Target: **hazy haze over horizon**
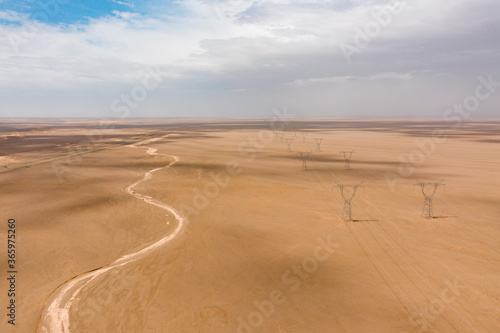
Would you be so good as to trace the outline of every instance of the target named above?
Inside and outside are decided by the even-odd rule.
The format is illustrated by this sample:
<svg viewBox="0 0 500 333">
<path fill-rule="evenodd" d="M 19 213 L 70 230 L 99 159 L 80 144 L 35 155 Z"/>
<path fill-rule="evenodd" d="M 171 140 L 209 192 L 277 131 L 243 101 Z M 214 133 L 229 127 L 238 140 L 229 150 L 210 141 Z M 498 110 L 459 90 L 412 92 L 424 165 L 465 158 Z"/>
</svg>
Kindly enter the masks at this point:
<svg viewBox="0 0 500 333">
<path fill-rule="evenodd" d="M 440 118 L 457 114 L 445 111 L 477 94 L 478 77 L 500 83 L 499 58 L 500 52 L 500 2 L 496 0 L 418 1 L 353 0 L 307 1 L 303 0 L 161 1 L 92 0 L 88 1 L 47 0 L 29 1 L 0 0 L 0 117 L 271 117 L 274 109 L 286 106 L 289 112 L 302 117 L 407 117 Z M 500 84 L 494 82 L 490 96 L 482 99 L 472 112 L 463 112 L 473 117 L 499 117 Z M 481 97 L 488 93 L 488 88 L 482 87 Z"/>
</svg>

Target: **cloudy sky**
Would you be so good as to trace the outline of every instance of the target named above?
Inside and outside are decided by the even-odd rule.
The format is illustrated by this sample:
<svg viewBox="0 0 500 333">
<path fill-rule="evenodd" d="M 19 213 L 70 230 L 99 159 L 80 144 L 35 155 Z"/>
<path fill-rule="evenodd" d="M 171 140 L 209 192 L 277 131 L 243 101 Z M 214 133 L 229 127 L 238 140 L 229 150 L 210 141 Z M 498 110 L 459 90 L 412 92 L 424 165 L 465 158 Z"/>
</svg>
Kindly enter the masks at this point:
<svg viewBox="0 0 500 333">
<path fill-rule="evenodd" d="M 363 0 L 234 0 L 221 1 L 199 0 L 174 1 L 145 0 L 0 0 L 0 117 L 107 117 L 248 116 L 272 116 L 272 109 L 285 107 L 297 116 L 360 117 L 442 117 L 447 109 L 475 95 L 479 77 L 500 82 L 500 0 L 413 0 L 409 1 Z M 500 83 L 490 98 L 481 101 L 471 114 L 476 117 L 500 117 Z"/>
</svg>

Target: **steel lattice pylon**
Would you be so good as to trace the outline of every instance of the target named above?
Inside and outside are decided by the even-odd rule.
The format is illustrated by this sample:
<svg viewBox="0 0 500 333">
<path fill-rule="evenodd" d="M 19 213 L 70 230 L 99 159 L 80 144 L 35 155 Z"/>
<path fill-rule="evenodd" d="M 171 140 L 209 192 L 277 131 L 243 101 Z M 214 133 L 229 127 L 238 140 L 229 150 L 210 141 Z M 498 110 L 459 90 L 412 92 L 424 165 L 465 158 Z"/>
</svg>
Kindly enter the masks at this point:
<svg viewBox="0 0 500 333">
<path fill-rule="evenodd" d="M 323 138 L 315 138 L 315 139 L 317 146 L 317 151 L 320 152 L 321 152 L 321 144 L 323 140 Z"/>
<path fill-rule="evenodd" d="M 350 161 L 352 157 L 355 152 L 356 151 L 345 151 L 343 152 L 342 152 L 344 156 L 345 160 L 345 168 L 346 170 L 350 170 Z"/>
<path fill-rule="evenodd" d="M 442 184 L 444 180 L 441 181 L 437 183 L 425 182 L 421 182 L 417 180 L 418 184 L 415 184 L 415 186 L 420 186 L 421 188 L 422 193 L 424 197 L 424 205 L 423 209 L 422 214 L 421 216 L 429 219 L 433 218 L 433 206 L 432 201 L 436 193 L 439 186 L 444 186 L 444 184 Z M 429 193 L 425 190 L 430 190 L 430 193 Z"/>
<path fill-rule="evenodd" d="M 352 218 L 352 201 L 355 195 L 358 188 L 363 187 L 360 182 L 360 184 L 354 185 L 338 185 L 333 187 L 336 188 L 340 188 L 341 194 L 345 202 L 344 205 L 343 214 L 342 218 L 346 221 L 353 221 Z M 351 189 L 352 193 L 349 195 L 346 189 Z"/>
<path fill-rule="evenodd" d="M 307 162 L 310 156 L 311 152 L 299 152 L 299 154 L 303 162 L 302 167 L 302 171 L 306 172 L 307 170 L 308 172 L 307 166 Z"/>
</svg>

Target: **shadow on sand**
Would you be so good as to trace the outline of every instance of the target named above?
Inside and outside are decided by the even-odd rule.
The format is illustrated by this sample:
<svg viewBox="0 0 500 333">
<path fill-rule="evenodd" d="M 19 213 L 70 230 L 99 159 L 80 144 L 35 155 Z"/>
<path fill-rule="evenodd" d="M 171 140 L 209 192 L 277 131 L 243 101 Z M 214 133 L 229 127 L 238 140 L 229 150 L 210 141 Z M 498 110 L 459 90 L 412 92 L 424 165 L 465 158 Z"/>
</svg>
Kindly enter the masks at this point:
<svg viewBox="0 0 500 333">
<path fill-rule="evenodd" d="M 431 220 L 434 219 L 441 219 L 452 218 L 456 218 L 459 216 L 446 216 L 442 215 L 444 216 L 435 216 L 428 218 L 426 217 L 425 219 Z"/>
<path fill-rule="evenodd" d="M 354 220 L 345 221 L 348 222 L 377 222 L 381 220 L 375 220 L 367 219 L 363 220 L 359 219 L 352 219 Z"/>
</svg>

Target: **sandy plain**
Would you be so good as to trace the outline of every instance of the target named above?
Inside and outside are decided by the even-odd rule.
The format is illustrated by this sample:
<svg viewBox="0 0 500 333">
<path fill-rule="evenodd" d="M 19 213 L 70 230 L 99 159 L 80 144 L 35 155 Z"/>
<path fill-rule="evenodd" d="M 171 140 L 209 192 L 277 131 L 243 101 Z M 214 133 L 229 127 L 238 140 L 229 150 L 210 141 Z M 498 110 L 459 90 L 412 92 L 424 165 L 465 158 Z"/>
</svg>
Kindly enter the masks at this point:
<svg viewBox="0 0 500 333">
<path fill-rule="evenodd" d="M 15 166 L 0 167 L 1 242 L 6 245 L 7 219 L 15 218 L 17 225 L 17 316 L 14 330 L 3 313 L 0 332 L 432 332 L 500 332 L 500 221 L 500 121 L 453 124 L 427 120 L 308 120 L 288 122 L 283 135 L 294 140 L 291 153 L 273 132 L 273 121 L 262 120 L 141 120 L 119 123 L 101 132 L 98 123 L 83 120 L 29 123 L 11 120 L 0 126 L 2 164 L 19 163 L 20 169 L 5 171 Z M 68 311 L 69 328 L 48 326 L 46 314 L 57 293 L 73 281 L 91 272 L 100 272 L 94 279 L 77 282 L 61 299 L 61 304 L 72 304 Z M 440 187 L 434 199 L 434 219 L 422 218 L 423 197 L 415 180 L 436 182 L 444 178 L 446 187 Z M 176 232 L 180 219 L 173 213 L 147 202 L 146 197 L 171 207 L 185 218 L 185 227 L 171 239 L 134 260 L 121 265 L 108 266 L 125 256 L 142 251 Z M 353 222 L 342 221 L 343 200 L 335 184 L 356 184 L 362 182 L 365 187 L 358 190 L 352 204 Z M 302 172 L 298 151 L 312 151 L 307 172 Z M 356 150 L 349 170 L 344 170 L 343 150 Z M 8 284 L 4 277 L 0 281 L 2 308 L 6 309 Z M 7 259 L 0 261 L 0 274 L 7 272 Z M 137 182 L 134 191 L 144 197 L 133 196 L 126 189 Z M 313 138 L 323 138 L 320 153 Z M 139 183 L 151 169 L 151 177 Z M 302 142 L 302 132 L 307 133 L 306 142 Z"/>
</svg>

